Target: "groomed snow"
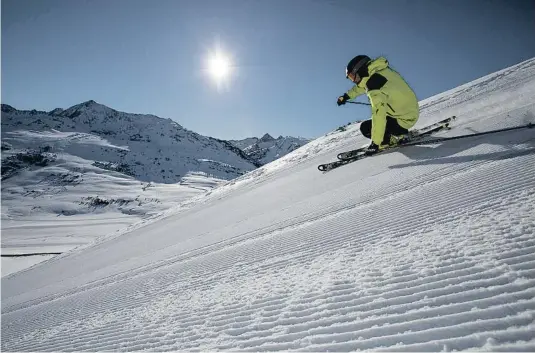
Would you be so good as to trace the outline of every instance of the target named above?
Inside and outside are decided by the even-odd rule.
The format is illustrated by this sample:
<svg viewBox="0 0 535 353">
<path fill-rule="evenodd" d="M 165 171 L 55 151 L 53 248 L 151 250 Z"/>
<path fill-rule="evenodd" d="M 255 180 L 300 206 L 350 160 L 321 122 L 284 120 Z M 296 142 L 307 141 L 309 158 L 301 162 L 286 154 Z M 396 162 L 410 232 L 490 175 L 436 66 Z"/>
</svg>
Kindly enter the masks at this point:
<svg viewBox="0 0 535 353">
<path fill-rule="evenodd" d="M 185 202 L 80 251 L 74 251 L 2 279 L 2 351 L 188 351 L 211 350 L 240 351 L 454 351 L 535 351 L 535 131 L 527 129 L 425 146 L 410 147 L 349 164 L 325 174 L 316 170 L 318 164 L 334 159 L 338 152 L 367 143 L 354 123 L 344 132 L 331 132 L 276 161 Z M 452 130 L 439 135 L 451 136 L 519 125 L 535 120 L 535 58 L 422 102 L 422 116 L 417 128 L 452 115 L 459 117 Z"/>
</svg>

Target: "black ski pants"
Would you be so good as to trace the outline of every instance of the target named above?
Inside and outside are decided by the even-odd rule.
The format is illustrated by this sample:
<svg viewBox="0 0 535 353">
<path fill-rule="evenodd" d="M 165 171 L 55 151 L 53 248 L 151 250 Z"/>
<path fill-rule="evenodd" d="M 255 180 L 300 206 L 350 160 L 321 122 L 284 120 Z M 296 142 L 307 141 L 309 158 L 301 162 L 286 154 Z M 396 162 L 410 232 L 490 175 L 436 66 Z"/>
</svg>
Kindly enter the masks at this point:
<svg viewBox="0 0 535 353">
<path fill-rule="evenodd" d="M 389 116 L 387 116 L 386 119 L 387 120 L 386 125 L 384 137 L 382 144 L 389 144 L 391 135 L 400 135 L 407 134 L 408 130 L 404 128 L 399 125 L 396 119 Z M 367 138 L 371 138 L 372 124 L 372 119 L 365 121 L 361 123 L 360 128 L 361 133 Z"/>
</svg>

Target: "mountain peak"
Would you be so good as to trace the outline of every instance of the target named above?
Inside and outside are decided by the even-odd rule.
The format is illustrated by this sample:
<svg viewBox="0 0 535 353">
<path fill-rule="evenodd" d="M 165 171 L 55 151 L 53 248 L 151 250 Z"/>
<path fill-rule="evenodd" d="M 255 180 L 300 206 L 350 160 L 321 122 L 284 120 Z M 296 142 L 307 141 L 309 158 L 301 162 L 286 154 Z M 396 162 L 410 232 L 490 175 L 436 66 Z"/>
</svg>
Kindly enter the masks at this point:
<svg viewBox="0 0 535 353">
<path fill-rule="evenodd" d="M 73 117 L 73 113 L 75 117 L 83 112 L 91 114 L 100 113 L 106 114 L 114 110 L 104 105 L 100 104 L 93 100 L 88 100 L 88 101 L 75 105 L 65 110 L 62 114 Z"/>
<path fill-rule="evenodd" d="M 267 142 L 275 140 L 271 135 L 268 134 L 270 133 L 266 133 L 260 140 L 260 142 Z"/>
<path fill-rule="evenodd" d="M 98 109 L 112 109 L 104 105 L 100 104 L 93 100 L 89 100 L 84 102 L 83 102 L 73 106 L 68 109 L 72 109 L 89 108 L 93 110 Z"/>
</svg>

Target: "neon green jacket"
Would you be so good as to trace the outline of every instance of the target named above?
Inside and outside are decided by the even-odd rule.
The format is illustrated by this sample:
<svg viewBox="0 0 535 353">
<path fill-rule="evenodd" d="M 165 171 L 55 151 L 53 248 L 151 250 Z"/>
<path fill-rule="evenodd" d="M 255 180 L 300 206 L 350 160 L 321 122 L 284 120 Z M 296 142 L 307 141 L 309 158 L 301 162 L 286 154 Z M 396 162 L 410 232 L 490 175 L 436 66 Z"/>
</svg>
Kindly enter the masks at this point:
<svg viewBox="0 0 535 353">
<path fill-rule="evenodd" d="M 371 61 L 368 67 L 369 76 L 365 77 L 356 85 L 347 92 L 348 96 L 353 99 L 360 95 L 366 93 L 371 103 L 372 111 L 372 133 L 371 137 L 373 142 L 378 145 L 382 145 L 386 126 L 386 117 L 389 116 L 397 119 L 399 125 L 404 128 L 409 129 L 415 125 L 419 117 L 419 107 L 417 98 L 414 92 L 401 76 L 401 75 L 388 66 L 388 61 L 383 56 Z"/>
</svg>

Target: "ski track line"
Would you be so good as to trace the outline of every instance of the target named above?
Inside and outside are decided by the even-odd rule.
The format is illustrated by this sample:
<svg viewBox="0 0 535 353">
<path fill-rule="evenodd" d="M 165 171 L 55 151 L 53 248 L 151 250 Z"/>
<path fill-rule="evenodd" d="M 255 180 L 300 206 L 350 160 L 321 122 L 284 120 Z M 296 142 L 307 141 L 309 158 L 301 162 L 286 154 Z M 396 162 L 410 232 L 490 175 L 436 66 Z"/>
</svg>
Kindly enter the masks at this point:
<svg viewBox="0 0 535 353">
<path fill-rule="evenodd" d="M 101 338 L 102 338 L 102 337 L 101 336 Z"/>
<path fill-rule="evenodd" d="M 152 264 L 148 266 L 147 270 L 152 270 L 150 269 L 156 268 L 167 263 L 166 259 L 164 262 L 164 264 Z M 412 182 L 417 185 L 418 187 L 417 182 Z M 246 236 L 248 234 L 242 234 Z M 207 247 L 214 245 L 214 244 L 210 245 Z M 120 276 L 120 274 L 115 275 L 118 276 Z M 511 154 L 514 155 L 514 152 Z M 416 181 L 416 178 L 413 180 Z M 443 168 L 446 169 L 447 167 Z M 228 238 L 227 240 L 224 241 L 228 241 Z M 236 237 L 231 237 L 234 238 Z M 188 211 L 187 209 L 186 211 Z M 216 243 L 215 245 L 217 245 Z M 140 270 L 141 272 L 141 269 Z"/>
<path fill-rule="evenodd" d="M 535 227 L 514 219 L 502 227 L 504 233 L 517 225 L 519 234 L 514 237 L 497 234 L 491 243 L 504 251 L 487 254 L 479 242 L 486 239 L 482 233 L 453 250 L 435 248 L 434 263 L 418 257 L 412 267 L 409 259 L 398 258 L 399 269 L 390 268 L 410 278 L 433 264 L 440 270 L 436 275 L 422 275 L 431 282 L 419 281 L 412 283 L 389 277 L 386 272 L 374 268 L 377 257 L 356 265 L 372 271 L 362 276 L 373 282 L 384 277 L 384 291 L 366 297 L 366 287 L 351 283 L 351 279 L 358 279 L 358 274 L 345 273 L 350 283 L 333 284 L 320 290 L 317 297 L 310 293 L 305 299 L 316 306 L 316 321 L 327 316 L 336 321 L 314 331 L 288 332 L 289 328 L 304 322 L 314 311 L 289 310 L 294 302 L 301 306 L 300 297 L 283 292 L 274 299 L 264 298 L 253 307 L 237 298 L 232 308 L 220 301 L 223 312 L 205 305 L 181 308 L 175 306 L 175 312 L 165 318 L 170 320 L 137 328 L 124 328 L 115 324 L 120 317 L 141 317 L 144 305 L 151 304 L 152 293 L 167 292 L 167 305 L 173 306 L 173 293 L 182 289 L 191 295 L 210 292 L 213 283 L 232 283 L 251 276 L 251 267 L 261 269 L 258 277 L 272 277 L 292 266 L 297 270 L 306 263 L 313 272 L 313 259 L 325 253 L 349 268 L 338 265 L 335 272 L 354 271 L 349 265 L 356 260 L 349 253 L 359 253 L 402 240 L 415 232 L 414 223 L 422 214 L 435 212 L 436 207 L 425 201 L 423 207 L 428 209 L 379 231 L 393 238 L 376 234 L 366 235 L 366 229 L 372 229 L 376 219 L 358 223 L 363 229 L 361 238 L 351 237 L 360 208 L 356 207 L 309 223 L 305 226 L 283 230 L 278 237 L 268 236 L 221 250 L 221 254 L 206 253 L 215 257 L 199 269 L 197 257 L 159 269 L 150 286 L 142 276 L 128 282 L 137 290 L 147 286 L 134 304 L 129 299 L 132 288 L 117 288 L 117 282 L 94 298 L 88 298 L 81 310 L 87 310 L 86 315 L 99 307 L 113 309 L 115 317 L 109 317 L 110 323 L 102 325 L 106 318 L 96 321 L 97 329 L 91 329 L 82 321 L 78 328 L 87 342 L 73 340 L 71 322 L 84 311 L 72 311 L 89 292 L 79 292 L 60 303 L 46 303 L 50 308 L 40 320 L 55 321 L 56 328 L 38 330 L 45 323 L 38 320 L 18 323 L 28 325 L 29 336 L 19 348 L 34 350 L 102 350 L 115 349 L 132 350 L 157 348 L 172 349 L 204 348 L 269 350 L 274 349 L 341 350 L 396 346 L 400 341 L 405 345 L 437 344 L 447 337 L 466 337 L 464 347 L 475 346 L 474 337 L 489 336 L 499 346 L 501 341 L 512 345 L 510 326 L 521 326 L 513 336 L 529 342 L 534 336 L 528 328 L 533 322 L 534 301 L 532 291 L 534 274 L 529 265 L 535 261 L 533 238 L 524 236 Z M 533 159 L 530 155 L 521 157 L 526 163 L 518 163 L 515 171 L 507 162 L 487 164 L 496 179 L 507 178 L 507 172 L 516 175 L 515 183 L 506 187 L 496 187 L 492 190 L 477 190 L 477 180 L 467 186 L 471 191 L 460 208 L 498 223 L 504 219 L 492 220 L 497 206 L 503 206 L 501 211 L 506 212 L 516 198 L 533 199 Z M 467 296 L 467 306 L 445 319 L 443 312 L 428 312 L 436 300 L 447 306 L 471 291 L 474 297 Z M 349 313 L 357 315 L 352 325 L 358 325 L 363 318 L 384 317 L 371 326 L 335 326 L 344 321 Z M 331 240 L 323 243 L 318 235 L 327 233 L 331 223 L 342 221 L 346 226 Z M 473 257 L 486 259 L 497 267 L 471 269 L 468 259 Z M 470 216 L 452 211 L 432 220 L 436 225 L 454 217 L 459 221 Z M 402 197 L 379 201 L 377 206 L 388 212 L 394 210 Z M 459 195 L 438 195 L 442 198 L 436 203 L 447 209 L 450 203 L 455 204 Z M 472 302 L 477 296 L 488 301 L 486 307 L 472 312 Z M 7 329 L 2 328 L 4 338 L 10 338 L 10 315 L 6 315 Z M 256 333 L 242 341 L 235 338 L 244 330 Z M 416 234 L 426 234 L 434 224 L 424 224 Z M 421 192 L 434 194 L 435 183 L 426 185 Z M 63 323 L 63 329 L 71 330 L 62 340 L 57 338 Z M 259 255 L 258 242 L 264 242 L 268 251 Z M 262 310 L 269 312 L 267 324 L 261 327 L 263 315 Z M 469 179 L 469 175 L 462 174 L 443 180 L 450 183 L 452 178 Z M 520 210 L 518 217 L 530 217 L 529 210 Z M 183 331 L 170 336 L 162 332 L 174 332 L 179 326 Z M 512 274 L 510 265 L 522 267 Z M 143 322 L 151 322 L 149 309 Z M 413 315 L 396 321 L 396 315 Z M 173 279 L 178 279 L 178 285 L 167 285 Z M 422 203 L 421 198 L 413 197 L 413 203 Z M 518 271 L 524 271 L 524 280 L 518 277 Z M 340 332 L 353 327 L 360 331 Z M 220 338 L 215 346 L 209 339 Z M 468 253 L 459 258 L 460 249 Z M 269 288 L 272 281 L 266 281 L 265 289 Z M 388 288 L 391 280 L 397 288 Z M 422 319 L 427 321 L 426 327 L 421 327 Z M 268 261 L 274 256 L 282 260 Z M 194 281 L 188 285 L 187 275 Z M 30 307 L 23 310 L 36 310 L 40 308 Z M 520 190 L 511 195 L 510 189 Z M 299 244 L 309 245 L 304 250 Z M 345 243 L 348 249 L 339 249 Z M 504 311 L 509 315 L 503 321 Z"/>
<path fill-rule="evenodd" d="M 461 337 L 465 336 L 467 332 L 479 331 L 481 336 L 490 331 L 498 331 L 506 325 L 509 327 L 513 327 L 517 325 L 531 325 L 533 322 L 533 310 L 530 314 L 523 313 L 502 317 L 479 320 L 472 322 L 456 324 L 451 326 L 431 328 L 426 328 L 418 332 L 402 331 L 389 335 L 387 334 L 395 332 L 388 326 L 381 328 L 373 328 L 370 330 L 376 330 L 383 331 L 384 335 L 375 336 L 371 335 L 368 337 L 354 334 L 348 334 L 350 339 L 363 337 L 364 339 L 359 342 L 352 343 L 357 347 L 351 349 L 367 349 L 372 348 L 375 344 L 373 337 L 380 337 L 384 344 L 393 345 L 400 343 L 407 344 L 419 343 L 424 339 L 430 340 L 440 339 L 447 329 L 448 336 L 452 337 Z M 321 336 L 316 347 L 313 345 L 309 348 L 320 348 L 318 346 L 326 343 Z M 336 344 L 329 349 L 336 349 Z M 345 345 L 348 343 L 344 342 L 339 345 Z M 529 335 L 528 331 L 525 333 Z"/>
<path fill-rule="evenodd" d="M 101 339 L 104 337 L 100 336 L 100 343 L 101 341 L 102 343 Z"/>
<path fill-rule="evenodd" d="M 430 301 L 434 297 L 440 298 L 432 301 L 432 305 L 448 305 L 455 302 L 455 300 L 460 298 L 445 298 L 459 289 L 467 291 L 469 287 L 485 286 L 483 283 L 475 283 L 472 286 L 452 287 L 445 293 L 434 293 L 431 291 L 425 291 L 417 295 L 414 295 L 409 298 L 392 300 L 384 300 L 375 305 L 389 305 L 393 306 L 386 311 L 389 313 L 395 313 L 410 309 L 409 307 L 413 307 L 418 308 L 423 305 L 409 305 L 413 300 L 417 299 L 421 300 L 423 298 L 417 298 L 427 296 L 426 300 Z M 357 309 L 375 310 L 376 311 L 380 309 L 369 305 L 363 305 L 362 302 L 369 300 L 370 302 L 377 299 L 385 299 L 375 295 L 375 298 L 362 298 L 351 300 L 345 298 L 345 305 L 351 305 L 351 310 L 347 310 L 339 307 L 338 303 L 328 303 L 323 306 L 324 309 L 339 309 L 338 312 L 346 315 Z M 311 319 L 314 313 L 308 313 L 304 310 L 300 312 L 292 310 L 291 306 L 287 309 L 292 312 L 292 317 Z M 493 293 L 497 295 L 501 293 L 510 291 L 506 285 L 506 281 L 502 281 L 504 285 L 496 289 L 487 289 L 486 294 Z M 472 293 L 465 293 L 466 300 L 471 301 L 478 300 L 481 293 L 475 291 Z M 234 315 L 235 310 L 226 313 L 222 312 L 218 313 L 224 318 L 220 319 L 212 315 L 214 323 L 219 320 L 222 322 L 227 320 L 226 317 L 231 314 Z M 283 308 L 285 305 L 281 303 L 275 306 L 270 307 L 265 307 L 263 311 L 276 310 Z M 251 306 L 242 314 L 250 314 L 258 309 Z M 344 298 L 338 298 L 333 294 L 331 301 L 337 300 L 342 301 Z M 384 315 L 385 310 L 380 310 L 381 311 L 373 314 Z M 71 320 L 75 318 L 71 315 L 62 319 Z M 83 309 L 96 309 L 96 307 L 88 306 Z M 232 323 L 237 320 L 235 316 L 232 316 Z M 534 285 L 530 281 L 529 285 Z M 520 286 L 525 288 L 525 285 Z"/>
<path fill-rule="evenodd" d="M 535 340 L 526 329 L 510 329 L 504 332 L 490 332 L 484 335 L 478 333 L 465 336 L 418 344 L 398 345 L 398 347 L 380 348 L 373 350 L 381 352 L 397 352 L 401 351 L 414 352 L 456 351 L 462 350 L 471 351 L 479 351 L 488 352 L 492 351 L 515 352 L 535 352 Z M 530 330 L 535 330 L 535 325 L 530 325 Z M 505 342 L 499 345 L 495 345 L 497 341 Z"/>
<path fill-rule="evenodd" d="M 200 249 L 201 253 L 205 253 L 209 251 L 212 251 L 211 247 L 216 246 L 229 242 L 229 245 L 233 245 L 243 237 L 247 238 L 251 238 L 250 234 L 246 233 L 230 238 L 231 239 L 226 239 L 219 243 L 209 245 L 204 248 Z M 399 193 L 404 191 L 406 192 L 413 187 L 417 187 L 422 186 L 418 182 L 417 178 L 412 178 L 415 180 L 410 186 L 405 188 L 405 190 L 387 190 L 382 194 L 388 195 L 394 193 Z M 153 270 L 158 268 L 161 266 L 168 265 L 169 260 L 164 260 L 162 263 L 152 264 L 148 266 L 145 270 Z M 433 173 L 435 175 L 439 178 L 434 178 L 427 181 L 428 183 L 433 182 L 439 179 L 441 179 L 439 174 Z M 304 222 L 312 222 L 318 219 L 317 217 L 322 217 L 321 212 L 320 215 L 315 218 L 310 218 Z M 486 163 L 490 163 L 494 161 L 481 161 L 478 165 Z M 280 227 L 276 230 L 283 230 L 282 225 L 278 225 L 274 227 Z M 461 171 L 457 169 L 452 171 L 452 174 L 455 174 L 455 170 L 458 174 Z M 97 285 L 102 285 L 102 279 L 96 282 Z M 257 229 L 249 233 L 255 233 L 263 229 Z M 341 209 L 334 209 L 333 213 L 339 212 Z M 294 227 L 296 224 L 292 223 L 287 227 Z M 342 206 L 341 208 L 346 207 L 351 208 L 355 206 Z M 181 257 L 185 255 L 192 255 L 190 254 L 180 254 Z M 291 219 L 284 221 L 286 222 L 290 222 L 293 220 Z M 192 253 L 198 252 L 199 250 L 193 250 Z M 111 283 L 118 279 L 111 279 Z M 449 167 L 445 167 L 440 170 L 447 169 Z M 309 216 L 306 213 L 304 216 L 305 217 Z M 122 275 L 120 274 L 115 276 L 118 277 Z M 324 216 L 329 213 L 324 213 L 323 216 Z M 454 169 L 453 167 L 448 169 Z M 269 228 L 274 226 L 268 226 Z M 91 287 L 91 284 L 87 285 Z M 468 169 L 473 169 L 472 167 Z M 450 175 L 445 173 L 443 174 Z M 139 269 L 140 271 L 143 269 Z"/>
</svg>

